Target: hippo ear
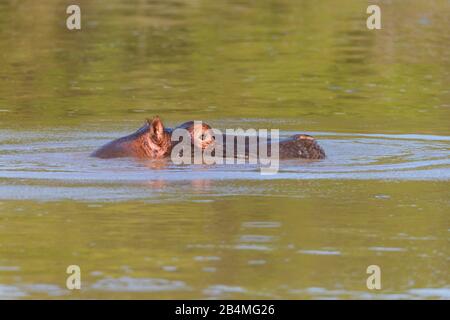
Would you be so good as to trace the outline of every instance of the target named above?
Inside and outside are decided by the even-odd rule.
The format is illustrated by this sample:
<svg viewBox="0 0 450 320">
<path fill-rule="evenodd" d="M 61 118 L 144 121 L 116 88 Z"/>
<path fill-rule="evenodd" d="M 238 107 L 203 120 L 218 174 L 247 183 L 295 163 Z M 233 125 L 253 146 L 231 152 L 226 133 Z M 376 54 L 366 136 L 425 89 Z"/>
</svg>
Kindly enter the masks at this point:
<svg viewBox="0 0 450 320">
<path fill-rule="evenodd" d="M 150 129 L 150 133 L 151 135 L 157 137 L 155 138 L 160 138 L 163 136 L 164 130 L 164 126 L 158 115 L 151 120 L 147 119 Z"/>
</svg>

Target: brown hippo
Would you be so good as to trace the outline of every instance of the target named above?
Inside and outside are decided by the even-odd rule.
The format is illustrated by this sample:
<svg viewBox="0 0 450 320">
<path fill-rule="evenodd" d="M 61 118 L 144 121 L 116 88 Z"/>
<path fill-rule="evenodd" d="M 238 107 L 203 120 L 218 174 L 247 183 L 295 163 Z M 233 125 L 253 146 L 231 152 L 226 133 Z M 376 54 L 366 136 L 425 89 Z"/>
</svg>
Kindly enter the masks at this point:
<svg viewBox="0 0 450 320">
<path fill-rule="evenodd" d="M 130 157 L 145 159 L 162 159 L 170 156 L 173 146 L 181 142 L 183 140 L 172 142 L 171 139 L 173 129 L 169 128 L 165 128 L 160 118 L 157 116 L 150 120 L 148 119 L 146 123 L 134 133 L 110 142 L 93 152 L 90 156 L 107 159 L 109 158 Z M 210 126 L 204 123 L 199 126 L 195 125 L 193 121 L 187 121 L 174 129 L 186 129 L 190 135 L 192 146 L 203 149 L 215 140 L 208 134 Z"/>
<path fill-rule="evenodd" d="M 324 151 L 321 147 L 317 142 L 314 137 L 304 134 L 297 134 L 290 137 L 283 139 L 279 141 L 279 155 L 280 159 L 298 158 L 315 160 L 324 159 L 326 156 Z"/>
<path fill-rule="evenodd" d="M 199 148 L 204 149 L 209 145 L 215 141 L 211 131 L 212 127 L 205 123 L 200 121 L 196 122 L 197 121 L 188 121 L 176 127 L 175 129 L 183 129 L 187 130 L 190 135 L 192 144 Z M 178 141 L 173 143 L 176 144 L 180 142 Z"/>
<path fill-rule="evenodd" d="M 294 136 L 279 140 L 279 159 L 295 159 L 295 158 L 316 160 L 326 158 L 324 151 L 317 142 L 314 137 L 304 134 L 295 134 Z M 207 123 L 201 122 L 188 121 L 174 129 L 180 128 L 185 129 L 190 133 L 193 146 L 197 148 L 204 149 L 208 148 L 212 150 L 220 147 L 220 143 L 216 139 L 212 128 Z M 231 140 L 234 138 L 234 145 L 235 145 L 232 157 L 238 157 L 237 145 L 238 141 L 237 135 L 231 138 L 223 133 L 222 137 L 223 141 L 221 144 L 223 149 L 222 155 L 226 157 L 226 144 L 227 138 Z M 245 138 L 245 157 L 248 157 L 251 147 L 250 143 L 248 138 Z M 268 156 L 271 156 L 271 147 L 272 142 L 269 138 L 266 142 L 267 144 Z M 172 147 L 179 143 L 179 141 L 173 143 Z M 259 137 L 257 137 L 257 144 L 259 144 Z M 214 155 L 215 151 L 211 151 L 211 155 Z M 258 145 L 256 151 L 260 151 Z M 192 148 L 192 155 L 194 152 L 194 148 Z"/>
<path fill-rule="evenodd" d="M 158 115 L 151 120 L 147 120 L 145 124 L 134 133 L 124 137 L 112 141 L 101 147 L 91 154 L 91 156 L 101 158 L 135 157 L 136 158 L 148 158 L 155 159 L 164 158 L 170 155 L 171 149 L 171 136 L 169 131 L 165 129 Z"/>
<path fill-rule="evenodd" d="M 326 156 L 324 151 L 312 136 L 304 134 L 298 134 L 279 140 L 279 159 L 308 159 L 315 160 L 324 159 Z M 256 137 L 256 146 L 251 146 L 249 137 L 245 137 L 245 154 L 238 154 L 238 150 L 237 146 L 238 140 L 237 136 L 231 137 L 226 135 L 222 135 L 223 139 L 222 143 L 215 141 L 215 146 L 209 146 L 211 142 L 208 139 L 206 147 L 213 147 L 218 148 L 221 143 L 222 147 L 222 154 L 228 156 L 226 148 L 227 146 L 227 139 L 234 142 L 234 148 L 232 157 L 243 157 L 248 158 L 253 148 L 259 155 L 259 137 Z M 273 142 L 269 139 L 267 139 L 267 155 L 271 156 L 271 146 Z M 211 155 L 215 155 L 213 151 Z"/>
<path fill-rule="evenodd" d="M 189 121 L 177 126 L 174 130 L 170 130 L 172 134 L 175 129 L 183 129 L 187 130 L 190 136 L 191 150 L 191 154 L 193 157 L 196 149 L 204 150 L 208 147 L 214 147 L 215 143 L 215 140 L 213 135 L 211 126 L 203 122 L 199 121 Z M 183 141 L 183 139 L 179 139 L 178 141 L 174 141 L 172 143 L 172 148 Z M 179 155 L 183 154 L 183 150 L 179 150 Z M 175 140 L 178 138 L 174 137 Z"/>
<path fill-rule="evenodd" d="M 146 159 L 159 159 L 169 157 L 173 147 L 183 140 L 171 142 L 173 129 L 165 128 L 160 118 L 157 116 L 151 120 L 147 120 L 145 124 L 134 133 L 110 142 L 96 150 L 91 156 L 102 158 L 132 157 Z M 325 159 L 325 153 L 313 137 L 305 134 L 297 134 L 288 138 L 279 140 L 279 158 L 282 159 L 298 158 L 303 159 Z M 226 142 L 228 137 L 224 134 L 222 144 L 215 140 L 213 130 L 208 124 L 201 122 L 187 121 L 174 129 L 186 129 L 191 136 L 192 156 L 194 153 L 194 149 L 199 148 L 203 150 L 207 148 L 211 150 L 218 148 L 222 145 L 224 156 L 230 156 L 226 154 Z M 248 137 L 245 140 L 245 157 L 248 157 L 251 149 Z M 238 139 L 234 135 L 234 141 L 235 147 L 232 157 L 238 157 L 237 146 Z M 268 156 L 272 155 L 270 147 L 272 143 L 269 138 L 267 142 Z M 256 144 L 259 145 L 259 137 Z M 214 151 L 210 154 L 214 155 Z"/>
</svg>

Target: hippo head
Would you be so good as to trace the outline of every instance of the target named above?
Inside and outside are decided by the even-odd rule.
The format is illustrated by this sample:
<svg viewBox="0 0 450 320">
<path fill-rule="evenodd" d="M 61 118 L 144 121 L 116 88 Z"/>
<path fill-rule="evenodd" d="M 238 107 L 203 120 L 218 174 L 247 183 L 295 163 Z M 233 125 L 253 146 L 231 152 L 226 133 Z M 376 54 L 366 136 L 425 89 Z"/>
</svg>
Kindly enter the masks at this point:
<svg viewBox="0 0 450 320">
<path fill-rule="evenodd" d="M 197 121 L 189 121 L 182 124 L 174 129 L 183 129 L 187 130 L 191 138 L 191 142 L 194 146 L 203 150 L 215 142 L 215 141 L 211 126 L 203 122 Z"/>
<path fill-rule="evenodd" d="M 169 130 L 165 129 L 163 124 L 161 120 L 157 115 L 152 119 L 147 119 L 147 125 L 145 129 L 147 132 L 147 138 L 145 142 L 147 146 L 146 150 L 149 150 L 153 158 L 161 158 L 170 154 L 171 148 L 171 135 Z"/>
</svg>

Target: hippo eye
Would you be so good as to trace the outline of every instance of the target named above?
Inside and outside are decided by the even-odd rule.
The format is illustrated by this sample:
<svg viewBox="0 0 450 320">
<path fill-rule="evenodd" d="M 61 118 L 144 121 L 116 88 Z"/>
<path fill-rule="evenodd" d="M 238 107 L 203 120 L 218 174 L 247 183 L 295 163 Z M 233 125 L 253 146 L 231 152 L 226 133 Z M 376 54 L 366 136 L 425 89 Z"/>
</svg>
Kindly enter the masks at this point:
<svg viewBox="0 0 450 320">
<path fill-rule="evenodd" d="M 204 134 L 201 135 L 201 140 L 206 140 L 206 135 Z"/>
</svg>

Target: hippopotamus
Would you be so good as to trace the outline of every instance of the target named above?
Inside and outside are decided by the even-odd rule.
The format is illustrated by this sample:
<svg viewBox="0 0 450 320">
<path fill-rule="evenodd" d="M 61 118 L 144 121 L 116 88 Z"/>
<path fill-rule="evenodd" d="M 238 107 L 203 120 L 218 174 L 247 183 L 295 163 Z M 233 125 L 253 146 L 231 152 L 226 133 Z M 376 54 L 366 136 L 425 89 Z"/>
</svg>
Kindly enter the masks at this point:
<svg viewBox="0 0 450 320">
<path fill-rule="evenodd" d="M 112 158 L 126 157 L 143 158 L 148 158 L 155 159 L 168 157 L 170 155 L 171 147 L 171 138 L 170 131 L 166 130 L 158 115 L 152 119 L 147 119 L 147 122 L 135 132 L 124 137 L 119 138 L 104 145 L 92 153 L 91 156 L 105 159 Z"/>
<path fill-rule="evenodd" d="M 304 134 L 296 134 L 285 139 L 279 140 L 279 155 L 280 159 L 298 158 L 315 160 L 324 159 L 326 156 L 324 151 L 321 147 L 317 142 L 314 137 Z"/>
<path fill-rule="evenodd" d="M 308 159 L 315 160 L 324 159 L 326 156 L 324 151 L 317 142 L 314 137 L 306 134 L 296 134 L 278 141 L 279 149 L 279 159 Z M 245 137 L 245 144 L 244 153 L 242 154 L 238 152 L 237 144 L 238 138 L 237 136 L 232 136 L 222 135 L 223 142 L 215 141 L 217 145 L 221 144 L 223 148 L 222 154 L 225 156 L 227 149 L 227 141 L 234 141 L 233 157 L 243 157 L 248 158 L 250 155 L 252 150 L 252 146 L 248 137 Z M 267 155 L 271 157 L 273 141 L 269 138 L 265 142 L 267 145 Z M 259 155 L 260 141 L 259 137 L 256 137 L 256 145 L 254 149 Z"/>
<path fill-rule="evenodd" d="M 146 123 L 134 133 L 114 140 L 104 145 L 92 153 L 91 156 L 106 159 L 124 157 L 131 157 L 143 159 L 160 159 L 169 157 L 171 153 L 173 146 L 182 141 L 171 142 L 171 136 L 174 129 L 165 128 L 160 118 L 157 116 L 152 119 L 147 119 Z M 175 128 L 186 129 L 190 135 L 192 146 L 203 149 L 208 145 L 213 142 L 212 138 L 208 133 L 211 127 L 203 122 L 200 127 L 192 121 L 188 121 Z"/>
<path fill-rule="evenodd" d="M 174 129 L 169 128 L 165 128 L 160 118 L 157 116 L 147 122 L 135 132 L 131 134 L 108 143 L 91 154 L 92 157 L 106 158 L 131 157 L 145 159 L 160 159 L 169 157 L 174 146 L 183 140 L 171 141 L 172 136 Z M 324 159 L 326 154 L 313 137 L 305 134 L 297 134 L 290 137 L 279 140 L 279 159 Z M 187 130 L 191 137 L 192 155 L 194 155 L 194 148 L 199 148 L 204 151 L 207 148 L 218 148 L 222 145 L 224 157 L 229 156 L 226 152 L 226 140 L 230 141 L 234 140 L 235 147 L 232 157 L 241 157 L 237 150 L 237 136 L 229 137 L 222 135 L 223 141 L 216 141 L 214 134 L 212 132 L 212 127 L 205 123 L 201 122 L 188 121 L 175 128 Z M 245 157 L 248 157 L 251 150 L 249 140 L 245 138 Z M 271 145 L 274 143 L 269 139 L 267 142 L 267 151 L 269 157 L 271 154 Z M 259 150 L 259 137 L 257 143 L 257 150 Z M 214 151 L 210 154 L 214 155 Z"/>
</svg>

